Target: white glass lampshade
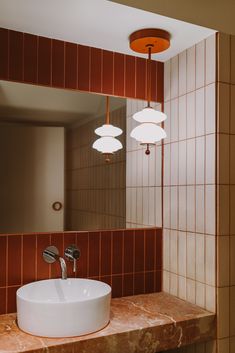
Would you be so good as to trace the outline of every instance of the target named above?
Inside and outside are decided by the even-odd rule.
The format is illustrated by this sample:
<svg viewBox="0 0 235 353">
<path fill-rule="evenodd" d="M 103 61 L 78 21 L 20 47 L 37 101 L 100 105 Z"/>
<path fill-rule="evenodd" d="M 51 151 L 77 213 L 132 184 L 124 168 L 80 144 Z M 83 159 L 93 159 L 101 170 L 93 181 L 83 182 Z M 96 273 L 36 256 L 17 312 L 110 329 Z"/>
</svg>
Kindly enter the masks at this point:
<svg viewBox="0 0 235 353">
<path fill-rule="evenodd" d="M 164 130 L 159 126 L 153 123 L 142 123 L 133 129 L 130 135 L 132 137 L 138 141 L 142 144 L 154 144 L 163 139 L 167 136 Z"/>
<path fill-rule="evenodd" d="M 95 130 L 95 133 L 100 136 L 102 137 L 107 136 L 114 137 L 118 136 L 122 134 L 122 130 L 121 129 L 110 124 L 105 124 Z"/>
<path fill-rule="evenodd" d="M 113 153 L 119 150 L 123 147 L 121 142 L 117 139 L 113 137 L 109 136 L 103 136 L 105 137 L 101 137 L 94 142 L 92 146 L 93 148 L 102 153 L 107 154 Z"/>
<path fill-rule="evenodd" d="M 150 107 L 147 107 L 138 112 L 133 115 L 133 119 L 141 123 L 153 123 L 157 124 L 165 120 L 166 120 L 167 116 L 162 112 L 156 110 Z"/>
</svg>

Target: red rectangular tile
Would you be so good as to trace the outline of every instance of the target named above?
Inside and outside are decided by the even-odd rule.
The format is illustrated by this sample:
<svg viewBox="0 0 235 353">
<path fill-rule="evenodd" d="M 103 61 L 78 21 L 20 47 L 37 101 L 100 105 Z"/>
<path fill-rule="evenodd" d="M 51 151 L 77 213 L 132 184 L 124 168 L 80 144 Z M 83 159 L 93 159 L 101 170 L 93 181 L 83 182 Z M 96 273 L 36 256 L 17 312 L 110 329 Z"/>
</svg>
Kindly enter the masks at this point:
<svg viewBox="0 0 235 353">
<path fill-rule="evenodd" d="M 100 277 L 100 280 L 105 283 L 111 286 L 111 276 L 102 276 L 104 277 Z"/>
<path fill-rule="evenodd" d="M 123 277 L 123 296 L 128 296 L 133 295 L 134 291 L 133 282 L 134 280 L 133 273 L 131 274 L 124 274 Z"/>
<path fill-rule="evenodd" d="M 153 272 L 146 272 L 145 275 L 145 293 L 153 293 L 154 291 L 154 279 L 155 273 Z"/>
<path fill-rule="evenodd" d="M 6 262 L 7 242 L 7 237 L 5 236 L 1 236 L 0 239 L 0 287 L 2 287 L 6 286 L 6 269 L 7 271 Z"/>
<path fill-rule="evenodd" d="M 164 63 L 161 62 L 157 62 L 157 76 L 156 80 L 157 84 L 157 94 L 156 101 L 159 102 L 163 102 L 164 96 L 163 97 L 164 87 Z"/>
<path fill-rule="evenodd" d="M 134 252 L 134 231 L 130 230 L 126 230 L 124 233 L 124 273 L 126 273 L 133 272 L 133 268 Z"/>
<path fill-rule="evenodd" d="M 58 250 L 61 257 L 64 257 L 64 234 L 62 233 L 54 233 L 52 234 L 51 235 L 51 245 L 55 246 Z M 60 263 L 57 261 L 51 265 L 51 273 L 50 277 L 53 278 L 61 278 L 62 272 L 61 274 L 61 270 Z"/>
<path fill-rule="evenodd" d="M 77 63 L 77 51 L 78 46 L 77 45 L 73 43 L 69 43 L 65 42 L 65 87 L 67 88 L 71 88 L 75 89 L 77 86 L 77 68 L 78 70 Z"/>
<path fill-rule="evenodd" d="M 8 52 L 8 39 L 9 31 L 6 29 L 0 28 L 0 79 L 7 79 L 8 77 L 8 59 L 9 61 Z"/>
<path fill-rule="evenodd" d="M 78 231 L 77 236 L 76 244 L 80 251 L 80 258 L 77 263 L 77 277 L 79 277 L 86 278 L 88 275 L 88 232 L 86 233 L 83 232 L 79 233 Z"/>
<path fill-rule="evenodd" d="M 7 313 L 15 313 L 16 311 L 16 292 L 20 287 L 21 286 L 16 286 L 14 287 L 8 287 L 7 290 Z"/>
<path fill-rule="evenodd" d="M 123 253 L 123 231 L 113 231 L 112 238 L 112 273 L 115 274 L 119 274 L 123 273 L 124 254 Z"/>
<path fill-rule="evenodd" d="M 78 89 L 86 91 L 89 91 L 90 87 L 90 48 L 86 46 L 80 45 L 78 47 Z"/>
<path fill-rule="evenodd" d="M 24 64 L 23 62 L 24 68 L 24 82 L 33 83 L 37 83 L 37 57 L 38 41 L 38 37 L 34 35 L 28 34 L 24 34 Z"/>
<path fill-rule="evenodd" d="M 101 92 L 101 76 L 102 56 L 102 50 L 100 49 L 95 48 L 91 48 L 91 66 L 90 85 L 90 90 L 94 92 Z"/>
<path fill-rule="evenodd" d="M 144 270 L 144 239 L 145 237 L 144 230 L 135 230 L 135 247 L 134 262 L 135 266 L 134 268 L 135 272 L 145 271 Z"/>
<path fill-rule="evenodd" d="M 52 85 L 55 87 L 64 87 L 64 50 L 65 52 L 64 46 L 65 46 L 63 41 L 53 39 L 52 42 Z"/>
<path fill-rule="evenodd" d="M 50 86 L 51 84 L 51 67 L 52 55 L 51 44 L 52 40 L 48 38 L 43 37 L 39 37 L 38 40 L 39 40 L 38 45 L 38 83 L 44 85 Z"/>
<path fill-rule="evenodd" d="M 23 237 L 23 284 L 25 284 L 36 280 L 36 235 L 34 234 L 24 234 Z"/>
<path fill-rule="evenodd" d="M 125 58 L 124 54 L 116 53 L 114 53 L 114 95 L 120 96 L 124 96 L 124 90 L 125 68 Z"/>
<path fill-rule="evenodd" d="M 50 274 L 50 265 L 44 261 L 42 254 L 45 249 L 49 246 L 51 245 L 50 242 L 50 235 L 48 234 L 38 234 L 36 238 L 37 244 L 37 255 L 36 253 L 37 260 L 36 265 L 37 273 L 36 278 L 37 280 L 48 279 Z"/>
<path fill-rule="evenodd" d="M 103 231 L 105 232 L 101 232 L 101 252 L 100 256 L 101 268 L 101 276 L 107 275 L 111 274 L 111 241 L 112 235 L 111 231 Z"/>
<path fill-rule="evenodd" d="M 122 276 L 120 275 L 114 275 L 116 276 L 112 276 L 112 296 L 113 298 L 120 297 L 124 294 L 121 293 L 123 293 L 122 284 Z"/>
<path fill-rule="evenodd" d="M 155 260 L 155 230 L 151 229 L 149 230 L 145 230 L 145 271 L 152 271 L 154 270 Z"/>
<path fill-rule="evenodd" d="M 9 79 L 11 80 L 18 81 L 22 81 L 23 79 L 23 33 L 14 31 L 9 31 Z"/>
<path fill-rule="evenodd" d="M 67 247 L 71 245 L 75 245 L 76 243 L 76 232 L 70 233 L 68 233 L 64 232 L 64 249 L 62 257 L 63 255 L 64 257 L 64 252 Z M 67 267 L 67 273 L 68 277 L 75 277 L 76 275 L 73 271 L 73 261 L 66 261 Z"/>
<path fill-rule="evenodd" d="M 136 79 L 135 74 L 136 72 L 135 67 L 135 63 L 136 59 L 134 56 L 130 56 L 129 55 L 125 56 L 125 96 L 128 97 L 135 98 L 135 83 Z"/>
<path fill-rule="evenodd" d="M 99 276 L 100 270 L 100 233 L 98 232 L 89 232 L 89 258 L 88 275 L 89 277 L 98 276 Z"/>
<path fill-rule="evenodd" d="M 20 235 L 10 235 L 12 236 L 8 236 L 8 284 L 9 286 L 16 285 L 20 285 L 22 280 L 21 278 L 21 274 L 22 254 L 22 236 Z"/>
<path fill-rule="evenodd" d="M 162 271 L 156 271 L 155 274 L 155 292 L 160 292 L 162 289 Z"/>
<path fill-rule="evenodd" d="M 162 230 L 157 230 L 155 231 L 156 233 L 156 270 L 161 270 L 162 268 L 162 261 L 163 251 L 162 234 Z"/>
<path fill-rule="evenodd" d="M 144 273 L 135 273 L 134 276 L 134 295 L 143 294 L 145 291 L 144 284 L 145 286 L 144 279 Z"/>
<path fill-rule="evenodd" d="M 7 296 L 6 292 L 6 288 L 0 288 L 0 315 L 5 314 L 6 314 L 6 300 Z"/>
<path fill-rule="evenodd" d="M 113 52 L 112 52 L 104 50 L 102 52 L 102 92 L 109 95 L 112 94 L 113 94 L 113 89 L 114 69 L 114 56 Z"/>
<path fill-rule="evenodd" d="M 147 66 L 147 62 L 145 59 L 141 58 L 136 58 L 136 98 L 141 99 L 146 99 L 146 91 L 147 85 L 146 87 L 147 81 L 147 69 L 146 71 Z"/>
</svg>

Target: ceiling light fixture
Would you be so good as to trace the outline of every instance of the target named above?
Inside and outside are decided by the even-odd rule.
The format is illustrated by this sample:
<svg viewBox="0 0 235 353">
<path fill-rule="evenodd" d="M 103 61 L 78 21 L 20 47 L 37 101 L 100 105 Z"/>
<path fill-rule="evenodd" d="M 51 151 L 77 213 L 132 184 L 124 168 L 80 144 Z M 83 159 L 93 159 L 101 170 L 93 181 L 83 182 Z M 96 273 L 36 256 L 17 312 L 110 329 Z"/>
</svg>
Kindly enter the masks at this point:
<svg viewBox="0 0 235 353">
<path fill-rule="evenodd" d="M 157 125 L 167 119 L 167 115 L 162 112 L 156 110 L 151 107 L 151 54 L 161 52 L 169 48 L 170 44 L 170 35 L 167 31 L 160 29 L 143 29 L 135 32 L 131 34 L 129 38 L 130 42 L 130 48 L 134 51 L 140 53 L 144 53 L 148 54 L 147 73 L 147 107 L 133 115 L 133 119 L 134 119 L 141 124 L 132 130 L 130 136 L 137 140 L 142 145 L 146 145 L 146 150 L 145 152 L 148 156 L 150 153 L 149 146 L 155 144 L 165 138 L 166 134 L 163 128 L 161 126 Z"/>
<path fill-rule="evenodd" d="M 99 138 L 93 143 L 92 147 L 106 156 L 105 162 L 110 162 L 110 155 L 119 150 L 123 147 L 121 142 L 118 139 L 114 138 L 122 134 L 123 130 L 110 124 L 110 117 L 109 100 L 109 96 L 107 96 L 106 99 L 106 123 L 100 127 L 95 130 L 95 133 L 101 138 Z"/>
</svg>

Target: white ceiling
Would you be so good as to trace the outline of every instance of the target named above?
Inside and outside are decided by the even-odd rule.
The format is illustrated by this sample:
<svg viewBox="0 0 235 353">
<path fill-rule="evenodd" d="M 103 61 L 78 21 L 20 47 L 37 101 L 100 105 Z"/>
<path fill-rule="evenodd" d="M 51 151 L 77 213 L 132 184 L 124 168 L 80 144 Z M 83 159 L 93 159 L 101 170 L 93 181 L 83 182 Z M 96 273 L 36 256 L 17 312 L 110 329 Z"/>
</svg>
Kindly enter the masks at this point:
<svg viewBox="0 0 235 353">
<path fill-rule="evenodd" d="M 78 124 L 78 125 L 105 114 L 106 105 L 105 96 L 69 90 L 57 89 L 38 86 L 11 82 L 4 81 L 0 81 L 0 122 L 29 122 L 45 124 L 61 125 Z M 110 109 L 111 111 L 125 105 L 126 100 L 121 98 L 111 97 L 110 102 Z"/>
<path fill-rule="evenodd" d="M 143 28 L 162 28 L 169 31 L 172 37 L 171 42 L 171 46 L 166 52 L 159 54 L 155 54 L 153 58 L 161 61 L 165 61 L 198 42 L 216 32 L 210 29 L 141 10 L 105 0 L 4 0 L 0 0 L 0 26 L 16 30 L 44 36 L 96 47 L 127 54 L 136 55 L 129 48 L 128 36 L 134 31 Z"/>
</svg>

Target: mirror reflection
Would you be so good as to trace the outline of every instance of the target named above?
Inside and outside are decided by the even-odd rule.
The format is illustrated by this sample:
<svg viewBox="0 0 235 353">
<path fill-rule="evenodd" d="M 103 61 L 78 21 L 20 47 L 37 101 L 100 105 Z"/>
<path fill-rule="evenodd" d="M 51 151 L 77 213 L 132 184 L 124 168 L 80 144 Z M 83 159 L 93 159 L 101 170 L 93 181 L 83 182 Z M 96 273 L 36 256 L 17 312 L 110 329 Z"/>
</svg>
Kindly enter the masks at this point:
<svg viewBox="0 0 235 353">
<path fill-rule="evenodd" d="M 126 99 L 110 97 L 109 101 L 110 117 L 110 124 L 120 128 L 124 132 L 116 138 L 122 143 L 123 148 L 111 155 L 108 164 L 103 154 L 92 148 L 93 142 L 100 137 L 95 134 L 94 130 L 106 123 L 106 97 L 101 95 L 8 82 L 0 81 L 0 200 L 0 233 L 40 232 L 118 228 L 125 228 L 126 222 L 125 218 L 126 148 L 125 138 L 126 132 Z"/>
</svg>

